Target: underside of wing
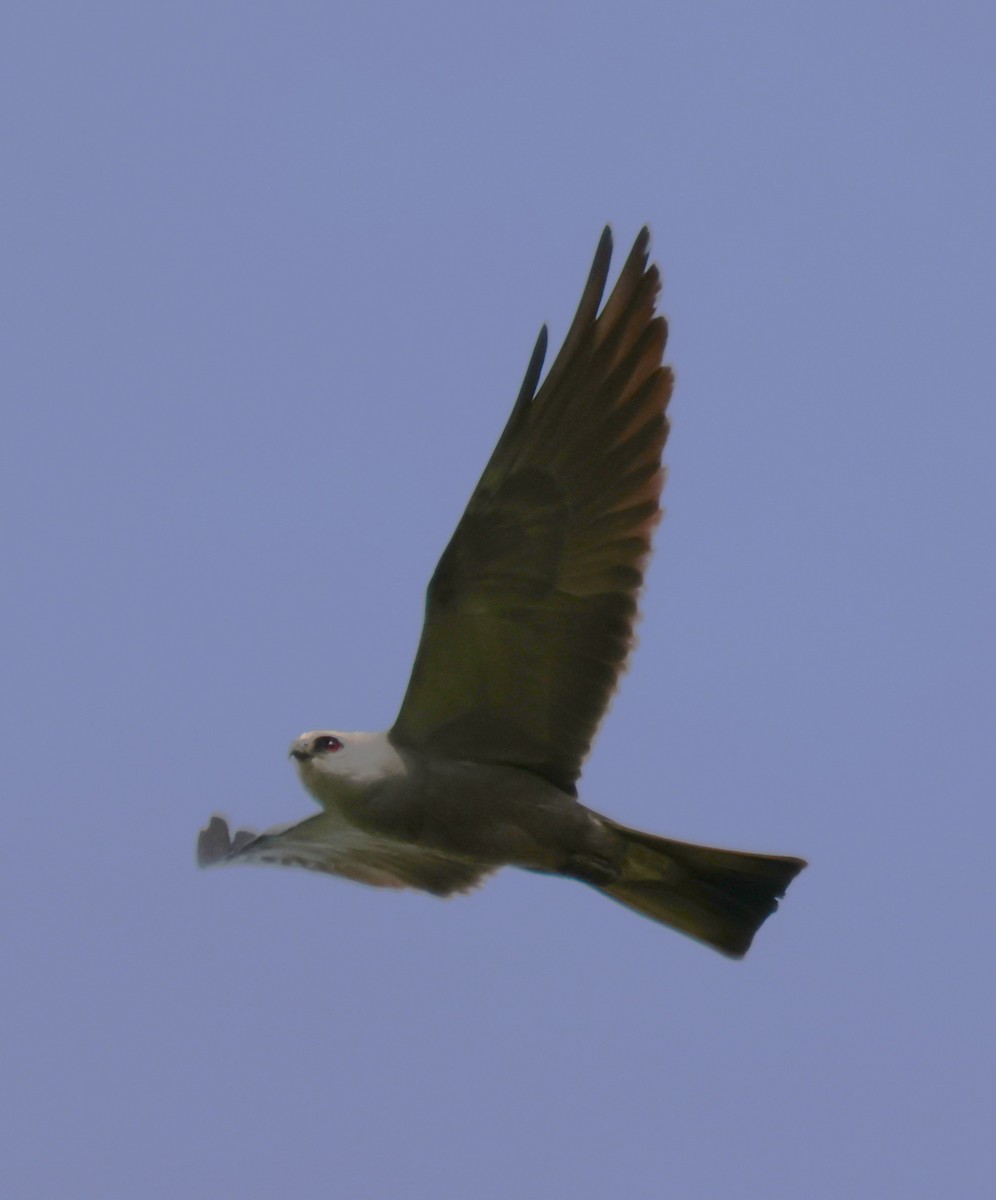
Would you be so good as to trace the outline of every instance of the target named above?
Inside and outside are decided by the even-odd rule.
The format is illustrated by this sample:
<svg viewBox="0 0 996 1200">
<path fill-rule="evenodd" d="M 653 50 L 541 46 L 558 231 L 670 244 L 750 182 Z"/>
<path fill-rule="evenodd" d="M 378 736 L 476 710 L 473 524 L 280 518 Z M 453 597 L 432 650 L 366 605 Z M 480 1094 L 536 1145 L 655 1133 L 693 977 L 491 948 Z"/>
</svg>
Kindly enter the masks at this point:
<svg viewBox="0 0 996 1200">
<path fill-rule="evenodd" d="M 609 229 L 604 230 L 580 304 L 562 349 L 537 393 L 547 336 L 542 331 L 508 424 L 429 585 L 423 631 L 409 687 L 392 734 L 397 742 L 446 756 L 527 768 L 570 792 L 632 648 L 637 606 L 664 480 L 661 457 L 668 430 L 666 413 L 673 377 L 662 361 L 668 327 L 654 311 L 660 284 L 657 268 L 647 263 L 648 230 L 641 231 L 607 303 L 599 312 L 613 247 Z"/>
<path fill-rule="evenodd" d="M 411 887 L 441 896 L 470 891 L 493 869 L 454 858 L 414 845 L 372 836 L 342 821 L 332 813 L 324 812 L 292 825 L 273 828 L 262 833 L 240 830 L 231 836 L 226 820 L 215 815 L 198 837 L 197 864 L 204 867 L 234 862 L 295 866 L 338 876 L 373 886 L 400 888 Z"/>
</svg>

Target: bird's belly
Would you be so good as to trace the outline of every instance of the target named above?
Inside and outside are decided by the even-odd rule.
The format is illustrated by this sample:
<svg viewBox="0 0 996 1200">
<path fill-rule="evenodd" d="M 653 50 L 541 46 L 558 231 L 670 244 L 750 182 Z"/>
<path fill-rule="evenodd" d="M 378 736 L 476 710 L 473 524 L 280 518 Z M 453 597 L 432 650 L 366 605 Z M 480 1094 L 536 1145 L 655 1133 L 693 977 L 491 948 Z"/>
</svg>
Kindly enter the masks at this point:
<svg viewBox="0 0 996 1200">
<path fill-rule="evenodd" d="M 408 775 L 405 787 L 374 794 L 349 806 L 349 817 L 368 832 L 484 865 L 513 865 L 541 870 L 557 870 L 575 853 L 597 852 L 608 836 L 600 822 L 571 796 L 538 777 L 516 768 L 444 761 Z"/>
</svg>

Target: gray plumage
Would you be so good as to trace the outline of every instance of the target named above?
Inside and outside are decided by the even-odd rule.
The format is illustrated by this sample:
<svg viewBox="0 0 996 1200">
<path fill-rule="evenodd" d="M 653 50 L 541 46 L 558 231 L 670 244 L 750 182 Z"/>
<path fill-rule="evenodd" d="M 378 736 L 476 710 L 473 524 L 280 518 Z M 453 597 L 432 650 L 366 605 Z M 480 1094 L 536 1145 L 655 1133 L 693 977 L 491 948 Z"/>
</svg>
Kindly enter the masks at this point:
<svg viewBox="0 0 996 1200">
<path fill-rule="evenodd" d="M 441 896 L 466 891 L 499 866 L 510 865 L 581 879 L 627 905 L 739 958 L 804 861 L 693 846 L 626 829 L 580 805 L 574 785 L 632 647 L 637 601 L 659 513 L 672 371 L 662 364 L 668 326 L 655 312 L 660 274 L 647 260 L 648 230 L 641 231 L 606 304 L 599 310 L 608 274 L 613 239 L 606 228 L 566 341 L 537 392 L 547 341 L 542 329 L 509 421 L 429 584 L 423 631 L 408 688 L 395 724 L 386 734 L 319 732 L 302 735 L 291 748 L 304 784 L 324 810 L 306 821 L 259 835 L 241 831 L 231 839 L 226 822 L 216 816 L 201 834 L 197 858 L 202 865 L 231 861 L 273 862 L 324 871 L 378 886 L 412 886 Z"/>
</svg>

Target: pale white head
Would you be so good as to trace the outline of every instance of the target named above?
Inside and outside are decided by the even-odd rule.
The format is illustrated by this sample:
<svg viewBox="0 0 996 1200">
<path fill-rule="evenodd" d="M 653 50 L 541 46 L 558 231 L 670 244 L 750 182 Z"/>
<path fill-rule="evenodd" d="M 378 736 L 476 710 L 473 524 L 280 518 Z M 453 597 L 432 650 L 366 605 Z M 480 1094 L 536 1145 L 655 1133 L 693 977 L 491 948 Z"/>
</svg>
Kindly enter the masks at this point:
<svg viewBox="0 0 996 1200">
<path fill-rule="evenodd" d="M 320 801 L 330 800 L 344 793 L 358 790 L 394 775 L 404 774 L 405 763 L 384 732 L 373 733 L 320 730 L 303 733 L 292 743 L 289 753 L 294 760 L 304 787 Z"/>
</svg>

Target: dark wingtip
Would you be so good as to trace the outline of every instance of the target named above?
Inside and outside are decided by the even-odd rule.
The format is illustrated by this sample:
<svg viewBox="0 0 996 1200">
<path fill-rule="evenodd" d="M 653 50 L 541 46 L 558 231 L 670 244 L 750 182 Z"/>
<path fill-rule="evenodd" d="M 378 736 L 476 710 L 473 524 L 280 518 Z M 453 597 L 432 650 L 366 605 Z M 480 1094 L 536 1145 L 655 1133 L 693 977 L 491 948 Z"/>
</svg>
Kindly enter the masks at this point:
<svg viewBox="0 0 996 1200">
<path fill-rule="evenodd" d="M 260 835 L 251 830 L 236 830 L 232 835 L 226 820 L 218 815 L 214 815 L 206 827 L 199 832 L 196 856 L 198 867 L 208 867 L 236 858 L 244 848 L 257 840 Z"/>
<path fill-rule="evenodd" d="M 539 332 L 516 402 L 516 407 L 529 401 L 533 398 L 542 370 L 546 355 L 548 340 L 548 329 L 544 323 Z"/>
<path fill-rule="evenodd" d="M 196 858 L 197 865 L 201 867 L 212 866 L 229 857 L 233 847 L 230 839 L 229 828 L 224 818 L 214 814 L 207 826 L 201 830 L 198 838 Z"/>
<path fill-rule="evenodd" d="M 611 228 L 608 224 L 603 229 L 595 253 L 586 289 L 586 293 L 594 280 L 600 279 L 598 286 L 599 299 L 604 288 L 610 265 L 613 252 L 613 236 Z"/>
<path fill-rule="evenodd" d="M 641 275 L 645 272 L 658 274 L 656 266 L 648 266 L 650 251 L 650 230 L 648 225 L 644 225 L 638 233 L 620 275 L 626 275 L 629 270 L 636 268 Z"/>
</svg>

